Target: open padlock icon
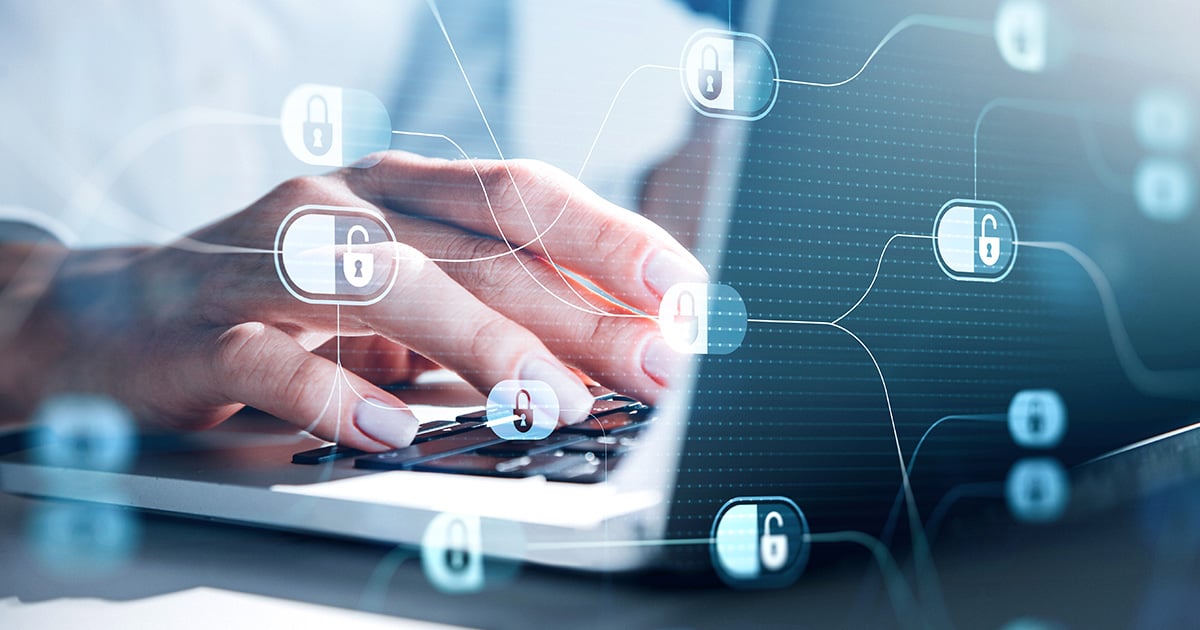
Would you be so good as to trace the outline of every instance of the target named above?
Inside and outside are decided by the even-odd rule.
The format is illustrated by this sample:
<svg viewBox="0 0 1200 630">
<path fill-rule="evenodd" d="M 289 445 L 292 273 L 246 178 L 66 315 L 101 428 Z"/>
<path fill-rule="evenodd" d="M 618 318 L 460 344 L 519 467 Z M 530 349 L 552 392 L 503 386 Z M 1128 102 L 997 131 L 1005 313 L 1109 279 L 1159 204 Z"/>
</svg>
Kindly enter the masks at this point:
<svg viewBox="0 0 1200 630">
<path fill-rule="evenodd" d="M 534 414 L 531 394 L 525 389 L 520 389 L 515 396 L 514 405 L 512 412 L 515 417 L 513 423 L 518 432 L 523 433 L 528 433 L 534 425 Z M 525 404 L 520 403 L 523 397 L 525 401 Z"/>
<path fill-rule="evenodd" d="M 347 233 L 346 242 L 346 249 L 342 257 L 342 268 L 344 277 L 349 284 L 357 288 L 363 288 L 372 281 L 374 269 L 374 256 L 368 252 L 353 252 L 355 234 L 361 234 L 363 244 L 369 243 L 370 238 L 366 228 L 361 225 L 352 225 Z"/>
</svg>

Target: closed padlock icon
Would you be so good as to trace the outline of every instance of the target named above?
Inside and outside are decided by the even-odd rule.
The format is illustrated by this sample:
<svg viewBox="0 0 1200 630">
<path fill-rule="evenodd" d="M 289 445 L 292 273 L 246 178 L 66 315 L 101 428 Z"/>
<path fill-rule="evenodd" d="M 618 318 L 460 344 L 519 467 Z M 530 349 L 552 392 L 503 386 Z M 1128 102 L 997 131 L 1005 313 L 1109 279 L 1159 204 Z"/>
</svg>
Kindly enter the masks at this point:
<svg viewBox="0 0 1200 630">
<path fill-rule="evenodd" d="M 674 329 L 679 340 L 684 344 L 689 345 L 695 343 L 698 337 L 700 319 L 697 312 L 695 295 L 688 291 L 681 291 L 676 298 L 676 314 L 674 318 Z"/>
<path fill-rule="evenodd" d="M 763 526 L 764 530 L 760 540 L 759 547 L 761 563 L 764 568 L 770 571 L 778 571 L 786 565 L 788 558 L 788 540 L 786 535 L 781 533 L 772 533 L 771 527 L 773 520 L 776 524 L 777 530 L 782 530 L 784 523 L 782 515 L 776 511 L 771 511 L 765 518 Z"/>
<path fill-rule="evenodd" d="M 470 561 L 470 555 L 467 526 L 462 520 L 455 518 L 448 526 L 446 532 L 444 559 L 445 567 L 452 572 L 460 573 L 467 569 Z"/>
<path fill-rule="evenodd" d="M 329 120 L 329 114 L 328 103 L 322 95 L 314 95 L 309 98 L 307 105 L 307 117 L 303 125 L 304 145 L 315 156 L 322 156 L 330 150 L 332 143 L 333 127 Z M 321 113 L 318 117 L 315 112 L 318 108 Z"/>
<path fill-rule="evenodd" d="M 720 61 L 719 54 L 716 48 L 711 44 L 705 46 L 701 52 L 701 61 L 698 73 L 698 87 L 701 96 L 708 100 L 716 100 L 721 94 L 723 83 L 723 73 L 720 68 Z"/>
<path fill-rule="evenodd" d="M 362 288 L 368 285 L 372 280 L 374 268 L 374 257 L 371 253 L 353 252 L 354 238 L 355 234 L 361 234 L 363 244 L 369 243 L 369 234 L 364 226 L 354 225 L 347 231 L 346 244 L 346 250 L 343 254 L 342 263 L 343 274 L 347 282 L 357 288 Z"/>
<path fill-rule="evenodd" d="M 531 395 L 527 389 L 520 389 L 515 398 L 512 412 L 516 419 L 512 422 L 519 433 L 527 433 L 534 427 L 534 415 Z M 522 405 L 522 397 L 526 404 Z"/>
<path fill-rule="evenodd" d="M 999 261 L 1000 255 L 1000 238 L 996 236 L 987 236 L 987 227 L 990 222 L 993 233 L 998 232 L 998 222 L 994 215 L 989 213 L 984 216 L 980 225 L 980 233 L 978 246 L 979 250 L 979 257 L 984 264 L 988 266 L 993 266 Z"/>
</svg>

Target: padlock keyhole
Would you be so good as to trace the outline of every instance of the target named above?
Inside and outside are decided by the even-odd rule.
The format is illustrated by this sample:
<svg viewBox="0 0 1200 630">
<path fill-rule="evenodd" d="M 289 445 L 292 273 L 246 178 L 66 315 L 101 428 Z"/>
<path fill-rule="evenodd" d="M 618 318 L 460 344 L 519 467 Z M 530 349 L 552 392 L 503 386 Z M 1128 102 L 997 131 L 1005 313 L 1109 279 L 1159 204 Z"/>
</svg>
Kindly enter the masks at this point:
<svg viewBox="0 0 1200 630">
<path fill-rule="evenodd" d="M 318 128 L 313 128 L 313 144 L 315 148 L 323 148 L 323 133 L 322 129 Z"/>
<path fill-rule="evenodd" d="M 363 264 L 363 260 L 355 260 L 355 278 L 359 278 L 363 277 L 362 270 Z"/>
<path fill-rule="evenodd" d="M 710 75 L 706 77 L 707 85 L 706 91 L 710 93 L 714 91 L 714 77 Z"/>
</svg>

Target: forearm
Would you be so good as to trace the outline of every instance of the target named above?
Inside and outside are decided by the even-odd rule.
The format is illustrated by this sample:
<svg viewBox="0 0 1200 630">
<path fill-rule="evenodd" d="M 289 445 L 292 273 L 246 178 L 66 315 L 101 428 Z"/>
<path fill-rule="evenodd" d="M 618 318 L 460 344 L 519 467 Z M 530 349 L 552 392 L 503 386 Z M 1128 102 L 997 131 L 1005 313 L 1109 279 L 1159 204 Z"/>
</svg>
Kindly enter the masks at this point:
<svg viewBox="0 0 1200 630">
<path fill-rule="evenodd" d="M 73 251 L 55 241 L 42 240 L 0 243 L 0 422 L 18 421 L 26 418 L 41 399 L 50 392 L 64 390 L 70 384 L 63 382 L 68 345 L 74 337 L 67 323 L 67 311 L 75 305 L 74 293 L 69 287 L 100 289 L 86 279 L 93 274 L 117 267 L 141 250 L 124 249 Z M 63 278 L 75 278 L 70 282 L 63 283 Z"/>
</svg>

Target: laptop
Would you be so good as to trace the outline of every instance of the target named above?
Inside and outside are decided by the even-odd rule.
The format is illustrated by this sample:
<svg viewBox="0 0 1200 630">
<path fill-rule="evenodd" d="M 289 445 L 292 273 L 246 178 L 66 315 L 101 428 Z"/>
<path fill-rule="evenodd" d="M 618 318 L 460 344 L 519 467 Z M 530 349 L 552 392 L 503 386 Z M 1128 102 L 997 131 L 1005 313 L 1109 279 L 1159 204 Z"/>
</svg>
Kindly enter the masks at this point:
<svg viewBox="0 0 1200 630">
<path fill-rule="evenodd" d="M 696 251 L 718 284 L 735 289 L 745 307 L 745 335 L 732 353 L 696 355 L 655 408 L 599 386 L 590 419 L 538 441 L 504 440 L 491 428 L 482 396 L 451 376 L 434 373 L 399 392 L 424 422 L 416 445 L 380 455 L 347 453 L 251 410 L 201 435 L 144 435 L 133 463 L 118 471 L 49 465 L 35 446 L 0 456 L 0 487 L 7 492 L 115 504 L 149 511 L 421 548 L 461 573 L 473 573 L 477 556 L 589 571 L 627 571 L 665 567 L 681 572 L 715 572 L 736 585 L 769 584 L 772 572 L 794 581 L 809 560 L 847 531 L 905 545 L 955 508 L 944 501 L 968 488 L 989 487 L 985 495 L 1003 504 L 1015 463 L 1047 459 L 1065 471 L 1104 452 L 1179 427 L 1195 416 L 1200 389 L 1176 377 L 1200 361 L 1200 336 L 1186 328 L 1187 316 L 1171 306 L 1198 304 L 1194 269 L 1183 269 L 1173 253 L 1198 236 L 1197 210 L 1168 222 L 1139 196 L 1134 175 L 1143 149 L 1122 112 L 1138 99 L 1138 84 L 1119 88 L 1085 70 L 1097 63 L 1097 51 L 1077 50 L 1073 75 L 1029 71 L 997 51 L 992 8 L 934 7 L 874 6 L 865 12 L 831 1 L 747 5 L 743 30 L 759 35 L 778 74 L 769 104 L 714 106 L 708 177 L 680 180 L 705 199 L 695 234 Z M 1018 442 L 1009 418 L 1018 393 L 1051 391 L 1069 419 L 1055 444 Z M 1069 497 L 1042 489 L 1033 514 L 1058 518 L 1071 507 Z M 1144 59 L 1108 60 L 1106 72 L 1145 73 Z M 983 237 L 962 237 L 955 219 L 983 227 Z M 940 246 L 962 238 L 978 261 Z M 1004 256 L 981 249 L 994 229 Z M 863 63 L 893 27 L 906 25 Z M 750 38 L 730 39 L 730 47 L 759 46 Z M 1123 32 L 1118 22 L 1091 26 Z M 1195 99 L 1195 82 L 1180 88 Z"/>
</svg>

